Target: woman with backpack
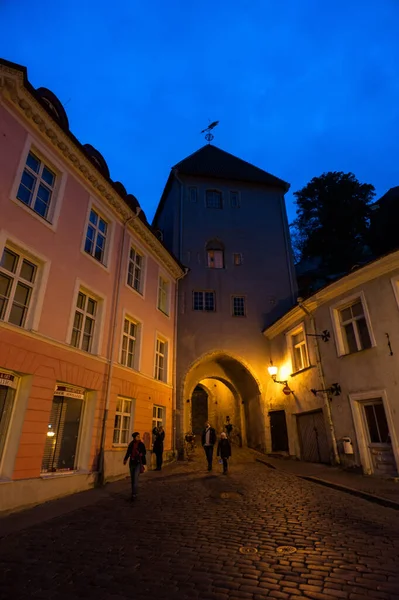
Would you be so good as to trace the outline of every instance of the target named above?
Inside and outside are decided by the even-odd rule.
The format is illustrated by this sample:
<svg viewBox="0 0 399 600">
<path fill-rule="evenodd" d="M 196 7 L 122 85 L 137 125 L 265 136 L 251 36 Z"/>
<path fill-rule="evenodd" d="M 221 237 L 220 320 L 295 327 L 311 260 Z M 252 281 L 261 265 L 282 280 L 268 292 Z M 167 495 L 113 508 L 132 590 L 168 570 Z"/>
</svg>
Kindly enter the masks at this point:
<svg viewBox="0 0 399 600">
<path fill-rule="evenodd" d="M 139 475 L 145 471 L 146 459 L 146 449 L 144 444 L 141 440 L 140 433 L 135 431 L 132 435 L 133 440 L 129 444 L 123 463 L 125 466 L 129 459 L 129 468 L 131 477 L 132 493 L 132 500 L 136 500 L 138 489 L 138 481 Z"/>
</svg>

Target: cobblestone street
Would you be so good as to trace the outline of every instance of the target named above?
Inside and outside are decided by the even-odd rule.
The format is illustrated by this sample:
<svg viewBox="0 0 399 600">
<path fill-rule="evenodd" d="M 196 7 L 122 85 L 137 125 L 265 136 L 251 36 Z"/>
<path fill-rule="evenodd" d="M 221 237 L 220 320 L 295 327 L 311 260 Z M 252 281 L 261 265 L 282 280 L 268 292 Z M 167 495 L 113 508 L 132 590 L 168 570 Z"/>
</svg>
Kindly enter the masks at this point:
<svg viewBox="0 0 399 600">
<path fill-rule="evenodd" d="M 150 472 L 141 477 L 140 497 L 134 505 L 128 503 L 129 485 L 125 483 L 115 492 L 85 507 L 3 537 L 0 541 L 1 577 L 1 598 L 54 598 L 141 599 L 262 600 L 266 598 L 295 599 L 301 597 L 325 600 L 347 598 L 351 600 L 399 598 L 399 521 L 397 511 L 270 469 L 256 461 L 248 451 L 241 451 L 233 457 L 230 474 L 224 478 L 217 463 L 211 475 L 207 473 L 202 455 L 193 463 L 175 463 L 160 473 Z M 289 545 L 298 549 L 294 554 L 279 555 L 276 548 Z M 242 555 L 239 550 L 242 545 L 257 548 L 257 554 Z"/>
</svg>

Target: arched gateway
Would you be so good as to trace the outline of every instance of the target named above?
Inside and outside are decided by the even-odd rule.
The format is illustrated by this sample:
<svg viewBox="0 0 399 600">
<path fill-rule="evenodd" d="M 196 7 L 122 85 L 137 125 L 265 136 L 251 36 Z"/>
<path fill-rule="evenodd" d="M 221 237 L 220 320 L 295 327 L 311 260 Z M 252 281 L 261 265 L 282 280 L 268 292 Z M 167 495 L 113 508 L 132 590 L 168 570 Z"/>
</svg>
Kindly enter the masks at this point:
<svg viewBox="0 0 399 600">
<path fill-rule="evenodd" d="M 180 439 L 183 439 L 184 434 L 192 429 L 197 436 L 202 430 L 205 420 L 209 419 L 219 434 L 222 430 L 227 416 L 240 433 L 243 443 L 253 448 L 263 449 L 265 445 L 262 407 L 261 398 L 261 387 L 256 377 L 240 358 L 222 351 L 215 351 L 204 355 L 190 365 L 182 382 L 181 399 Z"/>
</svg>

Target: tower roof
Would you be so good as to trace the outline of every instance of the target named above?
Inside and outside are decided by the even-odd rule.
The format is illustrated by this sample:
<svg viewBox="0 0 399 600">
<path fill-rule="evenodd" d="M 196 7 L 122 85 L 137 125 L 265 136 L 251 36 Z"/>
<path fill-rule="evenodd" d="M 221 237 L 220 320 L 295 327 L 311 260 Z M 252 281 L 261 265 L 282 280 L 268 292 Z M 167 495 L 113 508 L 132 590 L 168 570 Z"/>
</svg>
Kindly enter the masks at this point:
<svg viewBox="0 0 399 600">
<path fill-rule="evenodd" d="M 158 218 L 162 211 L 167 196 L 171 188 L 175 175 L 175 171 L 179 174 L 197 177 L 206 177 L 259 184 L 268 187 L 279 188 L 287 192 L 290 186 L 288 183 L 261 169 L 213 145 L 207 144 L 195 152 L 173 166 L 162 195 L 153 220 L 153 224 L 156 224 Z"/>
<path fill-rule="evenodd" d="M 257 183 L 274 187 L 280 187 L 287 190 L 289 186 L 286 182 L 255 166 L 213 145 L 207 144 L 192 154 L 175 165 L 173 168 L 177 169 L 179 173 L 189 175 L 201 177 L 212 177 L 220 179 L 225 179 Z"/>
</svg>

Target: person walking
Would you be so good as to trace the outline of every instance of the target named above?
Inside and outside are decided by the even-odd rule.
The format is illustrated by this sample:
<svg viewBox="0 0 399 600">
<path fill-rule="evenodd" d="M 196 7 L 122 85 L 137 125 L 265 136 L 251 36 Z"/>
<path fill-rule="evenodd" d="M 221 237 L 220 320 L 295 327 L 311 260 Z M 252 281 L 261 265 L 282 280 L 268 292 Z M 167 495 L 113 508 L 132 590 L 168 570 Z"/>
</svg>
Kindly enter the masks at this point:
<svg viewBox="0 0 399 600">
<path fill-rule="evenodd" d="M 230 416 L 227 416 L 226 418 L 226 422 L 224 427 L 226 431 L 227 437 L 230 439 L 231 434 L 233 430 L 233 426 L 230 420 Z"/>
<path fill-rule="evenodd" d="M 231 445 L 229 440 L 225 432 L 222 431 L 220 439 L 218 443 L 217 452 L 217 456 L 221 458 L 223 466 L 223 474 L 227 474 L 228 470 L 228 461 L 231 456 Z"/>
<path fill-rule="evenodd" d="M 163 462 L 164 440 L 165 436 L 165 432 L 162 425 L 158 425 L 160 426 L 153 428 L 153 434 L 155 438 L 153 445 L 153 451 L 156 457 L 156 470 L 161 472 Z"/>
<path fill-rule="evenodd" d="M 211 426 L 208 420 L 205 424 L 205 428 L 202 434 L 202 445 L 204 449 L 206 457 L 208 464 L 208 471 L 212 471 L 213 452 L 214 448 L 217 438 L 215 429 Z"/>
<path fill-rule="evenodd" d="M 145 471 L 146 461 L 146 449 L 144 444 L 141 440 L 140 433 L 135 431 L 132 435 L 132 440 L 129 445 L 123 462 L 124 466 L 129 459 L 129 467 L 131 479 L 132 491 L 132 500 L 136 499 L 138 491 L 138 483 L 139 475 Z"/>
</svg>

